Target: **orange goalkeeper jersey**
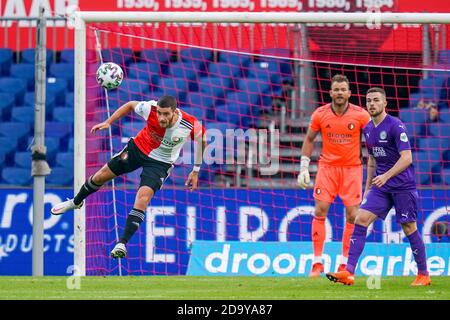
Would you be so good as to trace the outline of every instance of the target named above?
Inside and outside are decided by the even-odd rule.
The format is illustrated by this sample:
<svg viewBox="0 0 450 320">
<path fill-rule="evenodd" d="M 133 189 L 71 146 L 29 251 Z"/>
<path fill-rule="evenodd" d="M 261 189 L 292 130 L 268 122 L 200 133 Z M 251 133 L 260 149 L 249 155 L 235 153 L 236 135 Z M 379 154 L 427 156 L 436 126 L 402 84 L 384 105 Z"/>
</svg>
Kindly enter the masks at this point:
<svg viewBox="0 0 450 320">
<path fill-rule="evenodd" d="M 350 104 L 345 112 L 341 115 L 337 115 L 333 110 L 330 103 L 320 107 L 313 112 L 310 125 L 311 129 L 316 132 L 320 131 L 322 136 L 322 150 L 319 163 L 340 166 L 353 166 L 362 164 L 361 157 L 361 140 L 362 130 L 371 119 L 369 113 L 364 109 L 356 105 Z"/>
</svg>

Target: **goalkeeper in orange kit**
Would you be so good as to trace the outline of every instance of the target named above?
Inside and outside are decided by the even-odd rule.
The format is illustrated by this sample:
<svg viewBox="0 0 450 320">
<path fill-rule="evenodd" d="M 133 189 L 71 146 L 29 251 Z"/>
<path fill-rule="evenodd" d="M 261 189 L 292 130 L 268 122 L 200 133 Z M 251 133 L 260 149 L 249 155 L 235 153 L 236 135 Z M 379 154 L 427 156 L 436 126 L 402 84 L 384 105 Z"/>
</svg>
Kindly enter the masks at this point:
<svg viewBox="0 0 450 320">
<path fill-rule="evenodd" d="M 315 139 L 320 132 L 322 136 L 322 151 L 319 161 L 319 167 L 314 186 L 315 211 L 312 221 L 312 238 L 314 254 L 314 259 L 310 277 L 319 277 L 324 271 L 322 256 L 326 233 L 325 221 L 331 204 L 338 194 L 345 206 L 346 221 L 342 237 L 343 257 L 338 270 L 345 270 L 350 244 L 350 240 L 354 227 L 354 220 L 360 203 L 362 199 L 363 169 L 361 157 L 361 142 L 362 130 L 370 120 L 370 116 L 366 110 L 358 106 L 348 103 L 351 93 L 348 79 L 343 75 L 338 74 L 332 77 L 330 95 L 332 102 L 320 107 L 313 112 L 308 130 L 302 147 L 301 166 L 298 178 L 298 185 L 305 190 L 310 182 L 309 165 Z"/>
</svg>

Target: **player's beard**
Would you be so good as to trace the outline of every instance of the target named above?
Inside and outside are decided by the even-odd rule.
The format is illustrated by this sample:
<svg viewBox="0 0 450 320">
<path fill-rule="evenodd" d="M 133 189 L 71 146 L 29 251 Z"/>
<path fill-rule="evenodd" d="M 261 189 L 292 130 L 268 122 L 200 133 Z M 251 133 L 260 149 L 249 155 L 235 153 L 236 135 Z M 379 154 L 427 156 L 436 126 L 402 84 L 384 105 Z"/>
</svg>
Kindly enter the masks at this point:
<svg viewBox="0 0 450 320">
<path fill-rule="evenodd" d="M 383 110 L 375 110 L 375 112 L 371 112 L 369 111 L 370 114 L 372 118 L 375 118 L 379 116 L 383 113 Z"/>
<path fill-rule="evenodd" d="M 174 114 L 171 118 L 166 120 L 166 122 L 162 123 L 163 122 L 159 122 L 160 127 L 165 128 L 171 127 L 170 126 L 174 123 L 172 123 L 174 118 Z"/>
</svg>

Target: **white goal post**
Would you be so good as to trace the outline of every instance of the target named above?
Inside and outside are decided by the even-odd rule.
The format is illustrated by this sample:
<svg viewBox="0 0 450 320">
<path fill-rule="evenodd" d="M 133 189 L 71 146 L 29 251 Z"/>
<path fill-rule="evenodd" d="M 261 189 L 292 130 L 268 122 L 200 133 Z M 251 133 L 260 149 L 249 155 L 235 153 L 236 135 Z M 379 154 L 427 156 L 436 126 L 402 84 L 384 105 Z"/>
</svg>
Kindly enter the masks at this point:
<svg viewBox="0 0 450 320">
<path fill-rule="evenodd" d="M 75 28 L 75 53 L 74 120 L 74 191 L 77 192 L 85 182 L 86 174 L 86 120 L 86 23 L 105 22 L 145 23 L 160 22 L 185 23 L 205 23 L 209 22 L 220 23 L 282 23 L 289 24 L 312 23 L 338 23 L 373 24 L 379 25 L 386 24 L 450 24 L 450 13 L 386 13 L 377 11 L 356 13 L 304 12 L 118 12 L 75 11 L 70 18 Z M 76 274 L 82 276 L 86 275 L 86 245 L 85 228 L 86 220 L 84 206 L 74 214 L 74 262 Z"/>
</svg>

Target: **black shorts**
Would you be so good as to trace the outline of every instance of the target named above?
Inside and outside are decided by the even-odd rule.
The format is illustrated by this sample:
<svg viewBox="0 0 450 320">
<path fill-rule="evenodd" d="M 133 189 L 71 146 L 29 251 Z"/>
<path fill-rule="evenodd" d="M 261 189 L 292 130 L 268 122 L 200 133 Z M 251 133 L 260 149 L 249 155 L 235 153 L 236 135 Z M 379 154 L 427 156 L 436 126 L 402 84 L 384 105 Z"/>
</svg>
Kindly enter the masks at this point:
<svg viewBox="0 0 450 320">
<path fill-rule="evenodd" d="M 143 168 L 140 178 L 140 183 L 139 187 L 143 186 L 147 186 L 153 189 L 154 192 L 158 191 L 162 186 L 165 180 L 169 174 L 173 166 L 173 165 L 150 158 L 142 152 L 141 152 L 132 139 L 130 139 L 126 147 L 113 157 L 107 164 L 113 173 L 117 176 L 134 171 L 141 167 Z"/>
</svg>

